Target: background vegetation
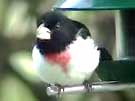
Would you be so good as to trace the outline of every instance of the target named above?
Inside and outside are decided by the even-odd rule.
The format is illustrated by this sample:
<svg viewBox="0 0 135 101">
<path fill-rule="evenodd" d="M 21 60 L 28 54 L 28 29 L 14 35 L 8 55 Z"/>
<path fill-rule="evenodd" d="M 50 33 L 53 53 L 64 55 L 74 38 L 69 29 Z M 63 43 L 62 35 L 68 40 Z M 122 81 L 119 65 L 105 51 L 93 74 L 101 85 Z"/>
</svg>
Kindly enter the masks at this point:
<svg viewBox="0 0 135 101">
<path fill-rule="evenodd" d="M 132 90 L 118 92 L 106 93 L 85 94 L 79 95 L 76 94 L 72 95 L 66 95 L 59 99 L 55 97 L 49 97 L 46 95 L 44 83 L 37 77 L 36 72 L 32 67 L 31 51 L 35 41 L 35 33 L 34 35 L 36 28 L 36 18 L 39 14 L 47 11 L 51 9 L 55 2 L 55 0 L 0 0 L 0 56 L 0 101 L 54 101 L 58 100 L 65 101 L 107 101 L 134 101 L 135 99 L 134 91 Z M 65 11 L 67 12 L 62 12 L 66 15 L 71 18 L 79 21 L 85 24 L 89 29 L 95 41 L 99 46 L 103 46 L 107 48 L 114 58 L 115 58 L 115 28 L 114 15 L 113 11 L 86 11 L 82 12 L 76 11 Z"/>
</svg>

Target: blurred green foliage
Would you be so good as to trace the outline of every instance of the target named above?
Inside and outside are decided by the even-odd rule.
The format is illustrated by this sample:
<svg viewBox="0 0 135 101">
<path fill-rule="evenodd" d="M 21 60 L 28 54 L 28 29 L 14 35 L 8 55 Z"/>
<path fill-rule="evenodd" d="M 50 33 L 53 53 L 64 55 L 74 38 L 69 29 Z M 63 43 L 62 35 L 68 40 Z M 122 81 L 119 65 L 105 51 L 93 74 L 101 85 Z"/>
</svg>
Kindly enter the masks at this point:
<svg viewBox="0 0 135 101">
<path fill-rule="evenodd" d="M 135 97 L 133 94 L 135 92 L 127 91 L 134 96 L 128 95 L 126 94 L 128 93 L 119 92 L 99 94 L 95 94 L 67 95 L 61 97 L 63 98 L 58 99 L 55 97 L 49 97 L 46 95 L 45 88 L 45 84 L 41 81 L 40 80 L 36 74 L 36 72 L 32 67 L 31 51 L 35 41 L 35 36 L 36 22 L 36 18 L 38 15 L 51 9 L 55 2 L 55 0 L 0 0 L 0 54 L 1 52 L 0 59 L 0 101 L 55 101 L 59 100 L 64 101 L 106 101 L 110 100 L 111 101 L 129 101 L 127 100 L 134 101 Z M 63 12 L 63 13 L 72 19 L 77 20 L 85 24 L 89 29 L 93 37 L 98 45 L 106 47 L 113 56 L 114 57 L 115 57 L 115 53 L 114 49 L 115 45 L 115 30 L 114 15 L 113 11 L 86 11 L 82 12 L 76 11 L 78 12 L 73 11 L 69 11 Z M 111 36 L 111 40 L 107 40 L 110 39 Z"/>
<path fill-rule="evenodd" d="M 5 76 L 1 83 L 1 96 L 0 100 L 3 101 L 37 101 L 32 92 L 27 86 L 26 83 L 25 85 L 23 81 L 22 83 L 22 81 L 12 74 L 9 74 Z"/>
</svg>

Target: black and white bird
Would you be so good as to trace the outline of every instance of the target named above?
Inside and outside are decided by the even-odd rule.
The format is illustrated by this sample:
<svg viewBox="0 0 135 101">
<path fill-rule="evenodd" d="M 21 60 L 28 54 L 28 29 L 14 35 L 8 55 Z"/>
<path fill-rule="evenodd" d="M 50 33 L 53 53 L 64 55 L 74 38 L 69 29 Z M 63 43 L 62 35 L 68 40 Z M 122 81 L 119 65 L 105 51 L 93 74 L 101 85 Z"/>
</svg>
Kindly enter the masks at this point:
<svg viewBox="0 0 135 101">
<path fill-rule="evenodd" d="M 79 22 L 70 19 L 59 12 L 51 11 L 42 15 L 37 21 L 36 42 L 32 52 L 33 61 L 33 65 L 40 77 L 43 81 L 49 84 L 56 84 L 65 85 L 80 84 L 82 83 L 89 78 L 90 78 L 95 69 L 97 68 L 100 60 L 100 51 L 96 45 L 95 45 L 94 41 L 91 36 L 89 31 L 85 25 Z"/>
</svg>

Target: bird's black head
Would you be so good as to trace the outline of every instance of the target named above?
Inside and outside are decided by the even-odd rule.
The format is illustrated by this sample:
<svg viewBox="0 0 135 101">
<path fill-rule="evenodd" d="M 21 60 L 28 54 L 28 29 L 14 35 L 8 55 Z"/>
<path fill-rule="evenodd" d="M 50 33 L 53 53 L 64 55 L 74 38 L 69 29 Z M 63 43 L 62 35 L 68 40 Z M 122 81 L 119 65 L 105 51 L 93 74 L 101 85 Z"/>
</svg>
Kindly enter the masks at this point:
<svg viewBox="0 0 135 101">
<path fill-rule="evenodd" d="M 40 17 L 39 18 L 37 21 L 37 46 L 40 50 L 40 51 L 42 54 L 47 53 L 57 53 L 62 51 L 66 49 L 65 48 L 75 39 L 75 34 L 77 33 L 78 29 L 73 23 L 72 20 L 69 19 L 65 16 L 60 13 L 52 11 L 46 13 Z"/>
</svg>

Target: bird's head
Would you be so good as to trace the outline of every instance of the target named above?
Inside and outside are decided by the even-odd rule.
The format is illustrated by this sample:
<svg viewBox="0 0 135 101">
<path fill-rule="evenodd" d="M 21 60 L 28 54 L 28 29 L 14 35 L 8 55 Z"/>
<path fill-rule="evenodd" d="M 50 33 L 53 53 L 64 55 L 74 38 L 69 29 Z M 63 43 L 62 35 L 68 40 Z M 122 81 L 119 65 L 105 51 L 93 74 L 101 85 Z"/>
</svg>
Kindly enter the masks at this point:
<svg viewBox="0 0 135 101">
<path fill-rule="evenodd" d="M 65 49 L 67 45 L 71 43 L 73 41 L 78 30 L 71 20 L 70 20 L 65 16 L 58 12 L 50 11 L 52 12 L 48 12 L 39 17 L 39 19 L 37 21 L 37 32 L 36 36 L 37 40 L 37 45 L 41 52 L 42 53 L 47 53 L 51 52 L 49 53 L 59 52 Z"/>
</svg>

